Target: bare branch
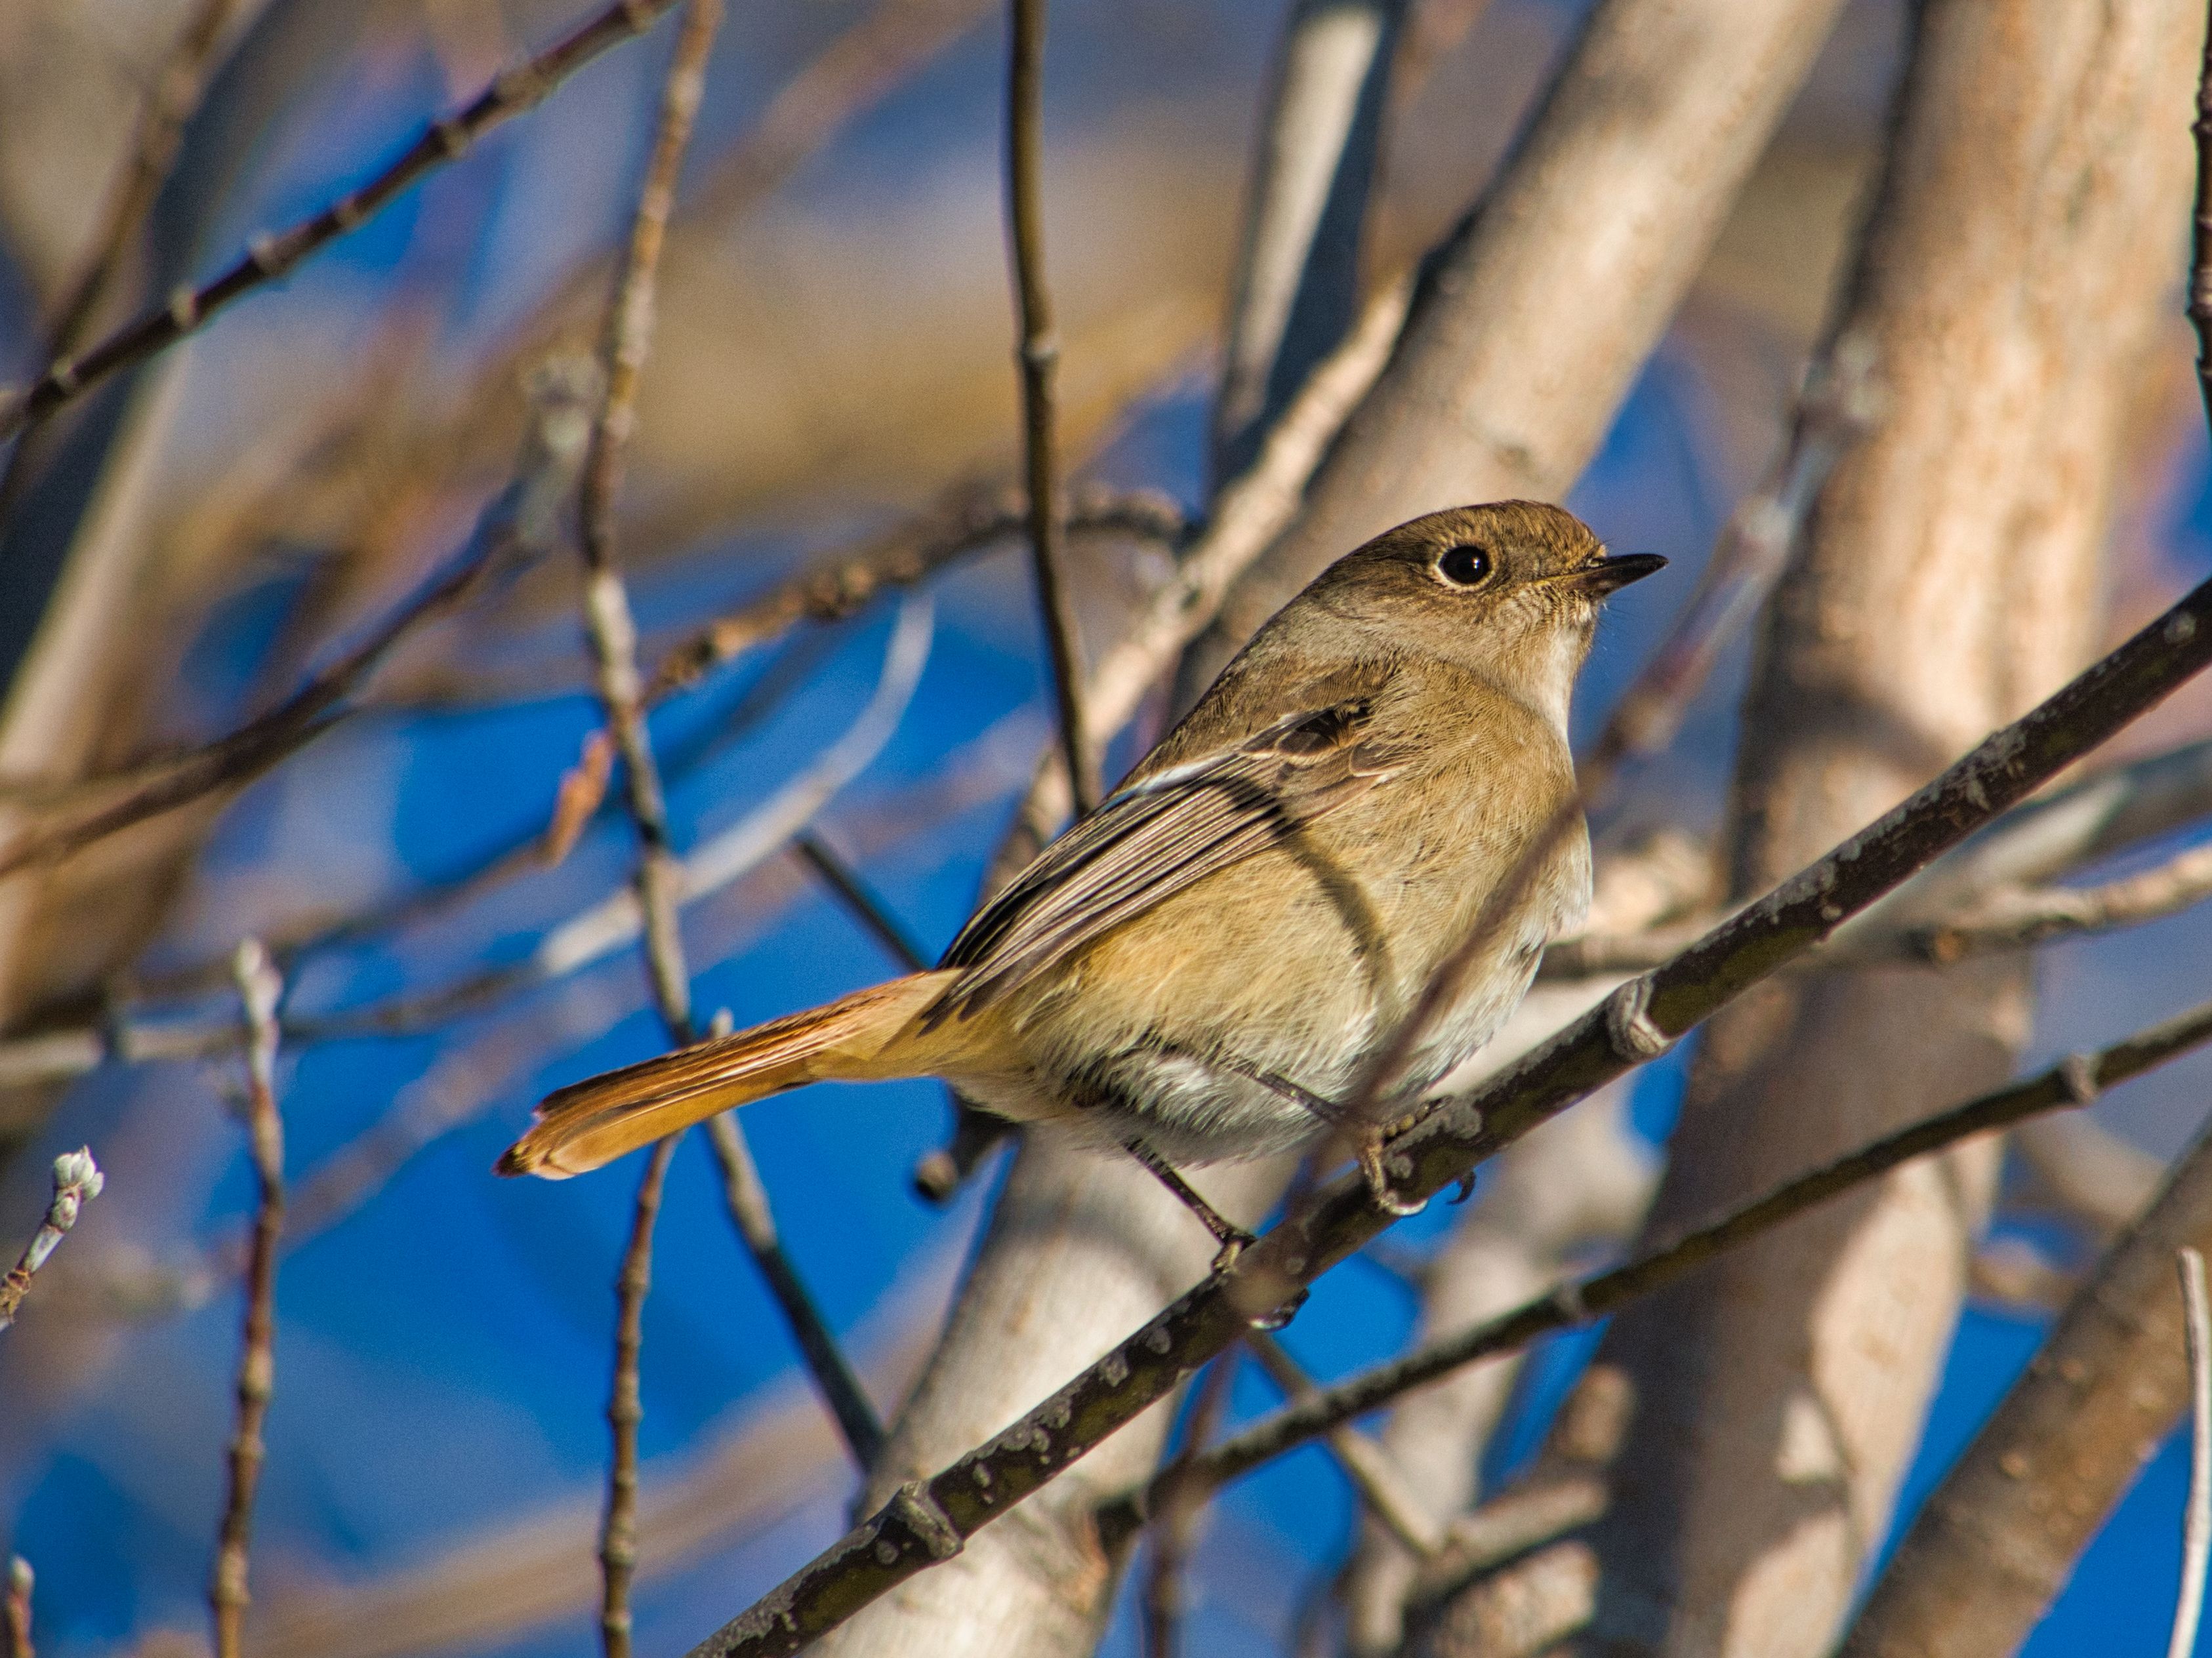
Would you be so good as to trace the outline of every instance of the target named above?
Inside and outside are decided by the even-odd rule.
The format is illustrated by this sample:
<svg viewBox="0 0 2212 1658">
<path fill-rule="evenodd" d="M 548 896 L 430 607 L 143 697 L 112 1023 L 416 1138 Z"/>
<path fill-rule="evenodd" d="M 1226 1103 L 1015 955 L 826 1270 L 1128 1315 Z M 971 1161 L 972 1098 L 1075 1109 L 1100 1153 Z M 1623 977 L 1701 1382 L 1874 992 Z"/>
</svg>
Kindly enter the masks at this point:
<svg viewBox="0 0 2212 1658">
<path fill-rule="evenodd" d="M 1243 474 L 1312 369 L 1349 333 L 1356 316 L 1362 236 L 1372 189 L 1407 0 L 1298 0 L 1285 22 L 1260 143 L 1212 423 L 1211 473 L 1217 484 Z"/>
<path fill-rule="evenodd" d="M 2185 1246 L 2177 1252 L 2177 1266 L 2184 1304 L 2191 1408 L 2191 1469 L 2185 1526 L 2180 1586 L 2170 1636 L 2168 1658 L 2192 1658 L 2203 1604 L 2207 1567 L 2212 1561 L 2212 1307 L 2208 1306 L 2204 1258 L 2197 1249 Z"/>
<path fill-rule="evenodd" d="M 105 1180 L 88 1147 L 57 1157 L 52 1169 L 52 1196 L 43 1220 L 14 1266 L 0 1278 L 0 1331 L 12 1326 L 33 1278 L 76 1222 L 83 1204 L 100 1194 Z"/>
<path fill-rule="evenodd" d="M 510 485 L 486 508 L 467 544 L 414 592 L 375 623 L 363 639 L 310 678 L 281 704 L 207 745 L 118 775 L 70 786 L 69 794 L 120 793 L 61 823 L 28 829 L 0 851 L 0 878 L 66 857 L 91 842 L 219 790 L 239 787 L 299 750 L 343 716 L 356 693 L 393 649 L 421 626 L 454 610 L 493 577 L 532 562 L 546 552 L 557 537 L 560 507 L 582 462 L 588 422 L 584 412 L 595 392 L 574 365 L 551 364 L 535 381 L 536 416 Z"/>
<path fill-rule="evenodd" d="M 650 706 L 695 684 L 707 671 L 784 634 L 801 622 L 829 623 L 851 616 L 887 589 L 913 586 L 1002 539 L 1021 532 L 1030 521 L 1026 496 L 1015 491 L 958 490 L 937 507 L 887 532 L 846 559 L 800 574 L 701 629 L 664 653 L 647 683 L 644 698 Z M 1085 485 L 1074 490 L 1066 519 L 1070 534 L 1125 533 L 1171 546 L 1180 544 L 1188 529 L 1172 501 L 1150 492 L 1115 491 Z"/>
<path fill-rule="evenodd" d="M 1367 1509 L 1403 1547 L 1424 1560 L 1434 1555 L 1444 1541 L 1444 1528 L 1408 1487 L 1403 1473 L 1380 1444 L 1350 1425 L 1348 1419 L 1327 1431 L 1324 1436 L 1339 1466 Z M 1245 1339 L 1257 1360 L 1294 1405 L 1317 1399 L 1321 1391 L 1273 1337 L 1255 1329 Z"/>
<path fill-rule="evenodd" d="M 631 1224 L 616 1284 L 617 1313 L 613 1375 L 606 1414 L 611 1437 L 606 1498 L 599 1544 L 602 1589 L 599 1619 L 602 1648 L 609 1658 L 629 1658 L 633 1619 L 628 1596 L 636 1565 L 636 1512 L 638 1492 L 638 1429 L 643 1415 L 640 1382 L 643 1309 L 650 1288 L 653 1235 L 670 1165 L 681 1133 L 657 1142 L 647 1158 L 635 1196 Z"/>
<path fill-rule="evenodd" d="M 640 376 L 650 347 L 659 257 L 674 189 L 701 100 L 706 63 L 722 18 L 721 0 L 690 0 L 663 89 L 659 114 L 620 276 L 607 311 L 603 349 L 605 386 L 581 481 L 580 513 L 586 575 L 585 611 L 604 715 L 625 768 L 627 805 L 640 842 L 636 888 L 655 996 L 672 1042 L 681 1046 L 694 1040 L 690 987 L 675 913 L 678 861 L 670 844 L 662 786 L 646 725 L 637 659 L 636 631 L 614 543 L 614 498 L 624 469 Z"/>
<path fill-rule="evenodd" d="M 242 1349 L 235 1386 L 236 1415 L 228 1452 L 227 1492 L 210 1590 L 217 1658 L 241 1658 L 245 1614 L 251 1600 L 247 1580 L 252 1510 L 265 1453 L 264 1426 L 274 1387 L 274 1283 L 277 1248 L 284 1216 L 283 1127 L 275 1094 L 275 1065 L 279 1039 L 276 1015 L 283 983 L 258 941 L 248 938 L 237 948 L 234 975 L 248 1031 L 246 1059 L 249 1142 L 257 1184 L 257 1199 L 248 1258 Z"/>
<path fill-rule="evenodd" d="M 1473 1330 L 1434 1343 L 1304 1400 L 1195 1458 L 1186 1479 L 1201 1488 L 1233 1479 L 1290 1449 L 1482 1357 L 1521 1348 L 1541 1335 L 1596 1321 L 1806 1211 L 1929 1152 L 2045 1112 L 2085 1103 L 2098 1094 L 2212 1040 L 2212 1002 L 2093 1054 L 2073 1055 L 2042 1072 L 1923 1121 L 1775 1187 L 1720 1218 L 1646 1250 L 1627 1263 L 1556 1287 L 1552 1291 Z M 1142 1516 L 1148 1494 L 1102 1520 L 1109 1530 Z"/>
<path fill-rule="evenodd" d="M 1058 713 L 1061 748 L 1079 815 L 1091 811 L 1100 797 L 1097 750 L 1084 714 L 1084 669 L 1073 598 L 1067 581 L 1057 452 L 1055 383 L 1060 347 L 1044 268 L 1042 182 L 1043 61 L 1047 0 L 1009 0 L 1010 34 L 1006 117 L 1006 195 L 1011 250 L 1017 295 L 1025 467 L 1033 574 L 1047 641 Z"/>
<path fill-rule="evenodd" d="M 1921 790 L 1662 969 L 1632 981 L 1509 1071 L 1392 1139 L 1382 1153 L 1400 1197 L 1418 1202 L 1464 1177 L 1480 1160 L 1603 1083 L 1662 1052 L 1688 1030 L 2171 692 L 2212 657 L 2212 583 L 2206 584 L 2022 719 L 1996 732 Z M 1167 1392 L 1195 1365 L 1221 1351 L 1255 1319 L 1278 1321 L 1297 1304 L 1305 1284 L 1385 1228 L 1390 1218 L 1374 1206 L 1366 1181 L 1333 1181 L 1220 1273 L 1183 1296 L 1015 1424 L 926 1481 L 911 1483 L 827 1552 L 694 1650 L 697 1658 L 792 1651 L 931 1564 L 957 1553 L 967 1539 Z"/>
<path fill-rule="evenodd" d="M 198 108 L 225 33 L 241 0 L 200 0 L 154 74 L 122 174 L 112 191 L 86 260 L 58 307 L 45 342 L 49 360 L 63 358 L 76 349 L 169 174 L 185 125 Z M 10 493 L 0 486 L 0 501 Z"/>
<path fill-rule="evenodd" d="M 1607 776 L 1628 759 L 1650 755 L 1668 745 L 1723 647 L 1748 624 L 1773 585 L 1826 479 L 1847 445 L 1878 420 L 1881 403 L 1869 341 L 1844 335 L 1810 368 L 1784 449 L 1765 486 L 1740 504 L 1723 529 L 1694 590 L 1662 639 L 1614 707 L 1582 768 Z"/>
<path fill-rule="evenodd" d="M 1905 932 L 1897 947 L 1937 963 L 1948 963 L 1968 955 L 2026 947 L 2057 939 L 2139 925 L 2175 914 L 2212 896 L 2212 847 L 2198 847 L 2182 853 L 2154 869 L 2097 886 L 1995 893 L 1960 915 Z"/>
<path fill-rule="evenodd" d="M 118 369 L 145 361 L 198 330 L 234 301 L 290 273 L 304 258 L 366 222 L 431 172 L 459 157 L 483 134 L 533 107 L 568 76 L 606 51 L 643 32 L 674 5 L 676 0 L 617 0 L 553 45 L 495 78 L 477 96 L 453 114 L 432 122 L 422 136 L 366 184 L 349 191 L 317 213 L 280 233 L 252 238 L 247 252 L 216 277 L 198 288 L 185 288 L 82 353 L 55 361 L 27 389 L 0 404 L 0 442 L 18 434 Z"/>
</svg>

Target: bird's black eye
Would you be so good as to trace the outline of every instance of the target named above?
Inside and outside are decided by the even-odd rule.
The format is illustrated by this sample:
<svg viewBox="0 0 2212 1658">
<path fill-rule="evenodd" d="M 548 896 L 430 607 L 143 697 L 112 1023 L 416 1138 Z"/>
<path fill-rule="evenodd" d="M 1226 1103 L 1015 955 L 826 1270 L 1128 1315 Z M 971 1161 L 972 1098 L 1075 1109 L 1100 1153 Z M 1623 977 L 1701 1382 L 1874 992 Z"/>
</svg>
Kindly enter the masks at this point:
<svg viewBox="0 0 2212 1658">
<path fill-rule="evenodd" d="M 1492 568 L 1491 557 L 1485 549 L 1474 544 L 1462 543 L 1446 549 L 1438 557 L 1434 567 L 1439 577 L 1450 585 L 1463 587 L 1473 587 L 1480 585 L 1490 576 Z"/>
</svg>

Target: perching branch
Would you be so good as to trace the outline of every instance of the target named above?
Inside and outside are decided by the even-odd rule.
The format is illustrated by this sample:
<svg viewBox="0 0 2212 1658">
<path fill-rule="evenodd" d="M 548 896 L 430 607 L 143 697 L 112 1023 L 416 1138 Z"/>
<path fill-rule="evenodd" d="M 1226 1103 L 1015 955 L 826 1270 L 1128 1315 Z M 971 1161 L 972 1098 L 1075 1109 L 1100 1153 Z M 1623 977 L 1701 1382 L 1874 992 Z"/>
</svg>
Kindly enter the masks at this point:
<svg viewBox="0 0 2212 1658">
<path fill-rule="evenodd" d="M 283 1127 L 275 1094 L 275 1064 L 279 1042 L 276 1013 L 283 983 L 258 941 L 249 938 L 239 946 L 235 958 L 236 981 L 248 1032 L 246 1061 L 249 1143 L 258 1189 L 247 1266 L 242 1347 L 235 1387 L 236 1418 L 228 1450 L 227 1493 L 209 1593 L 217 1658 L 239 1658 L 243 1650 L 243 1620 L 251 1600 L 248 1586 L 249 1552 L 253 1506 L 265 1454 L 264 1427 L 274 1386 L 274 1277 L 284 1212 Z"/>
<path fill-rule="evenodd" d="M 1664 1051 L 1688 1030 L 2160 700 L 2212 659 L 2212 583 L 2206 584 L 2020 720 L 1997 732 L 1920 791 L 1663 967 L 1632 981 L 1509 1071 L 1395 1136 L 1384 1148 L 1385 1164 L 1400 1197 L 1419 1202 L 1459 1180 L 1493 1151 L 1595 1087 Z M 957 1553 L 968 1538 L 1174 1387 L 1183 1374 L 1224 1348 L 1255 1319 L 1278 1320 L 1296 1306 L 1305 1285 L 1388 1225 L 1361 1178 L 1333 1181 L 1221 1273 L 1184 1295 L 1016 1424 L 928 1479 L 910 1484 L 828 1552 L 695 1649 L 696 1658 L 791 1652 L 933 1562 Z"/>
<path fill-rule="evenodd" d="M 1049 654 L 1063 756 L 1079 816 L 1091 810 L 1099 799 L 1098 754 L 1084 714 L 1084 671 L 1075 609 L 1066 567 L 1064 511 L 1060 495 L 1055 386 L 1060 348 L 1044 267 L 1042 179 L 1043 59 L 1047 0 L 1009 0 L 1009 61 L 1006 115 L 1006 195 L 1010 245 L 1017 298 L 1026 488 L 1033 574 Z"/>
<path fill-rule="evenodd" d="M 33 1277 L 76 1223 L 84 1203 L 99 1195 L 104 1186 L 104 1177 L 87 1147 L 56 1158 L 52 1169 L 52 1196 L 43 1220 L 15 1264 L 0 1279 L 0 1331 L 12 1325 Z"/>
<path fill-rule="evenodd" d="M 14 436 L 118 370 L 146 360 L 197 331 L 236 300 L 289 274 L 306 258 L 364 222 L 430 173 L 465 154 L 479 137 L 536 106 L 566 78 L 611 48 L 645 31 L 674 4 L 676 0 L 617 0 L 553 45 L 495 78 L 477 96 L 453 114 L 434 121 L 422 137 L 367 183 L 344 193 L 319 211 L 280 233 L 252 238 L 246 252 L 217 276 L 197 288 L 185 288 L 83 352 L 53 362 L 29 387 L 0 404 L 0 442 Z"/>
<path fill-rule="evenodd" d="M 2072 1055 L 2041 1073 L 1953 1108 L 1780 1185 L 1724 1216 L 1647 1250 L 1620 1266 L 1569 1282 L 1512 1311 L 1317 1393 L 1194 1459 L 1186 1479 L 1194 1489 L 1217 1487 L 1305 1442 L 1481 1358 L 1522 1348 L 1541 1335 L 1594 1322 L 1677 1280 L 1713 1259 L 1814 1206 L 1932 1151 L 2054 1109 L 2083 1104 L 2100 1093 L 2212 1040 L 2212 1002 L 2093 1054 Z M 1109 1530 L 1142 1520 L 1151 1498 L 1150 1491 L 1109 1509 L 1101 1521 Z"/>
</svg>

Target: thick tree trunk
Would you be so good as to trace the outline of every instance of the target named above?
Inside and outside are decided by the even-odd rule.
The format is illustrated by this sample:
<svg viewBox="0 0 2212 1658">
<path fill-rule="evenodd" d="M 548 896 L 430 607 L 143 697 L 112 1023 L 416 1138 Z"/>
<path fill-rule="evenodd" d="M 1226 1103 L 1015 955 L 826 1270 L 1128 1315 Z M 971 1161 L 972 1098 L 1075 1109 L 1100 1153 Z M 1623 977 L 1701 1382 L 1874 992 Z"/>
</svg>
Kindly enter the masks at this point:
<svg viewBox="0 0 2212 1658">
<path fill-rule="evenodd" d="M 1892 401 L 1887 420 L 1846 455 L 1819 501 L 1804 546 L 1775 598 L 1754 671 L 1736 781 L 1734 886 L 1755 894 L 1895 802 L 1984 734 L 2057 684 L 2094 644 L 2097 577 L 2128 401 L 2175 277 L 2186 204 L 2188 90 L 2202 9 L 2178 0 L 2105 10 L 2005 0 L 1936 0 L 1922 13 L 1898 131 L 1844 325 L 1871 343 Z M 1460 1596 L 1431 1630 L 1427 1649 L 1444 1654 L 1536 1650 L 1585 1620 L 1589 1650 L 1787 1655 L 1826 1651 L 1867 1556 L 1880 1540 L 1953 1330 L 1971 1244 L 1993 1186 L 1996 1148 L 1985 1145 L 1899 1171 L 1879 1187 L 1815 1213 L 1624 1317 L 1610 1334 L 1550 1461 L 1610 1461 L 1614 1501 L 1589 1535 Z M 1662 1232 L 2002 1078 L 2027 1032 L 2030 1005 L 2023 963 L 1994 959 L 1963 969 L 1884 969 L 1768 986 L 1716 1021 L 1706 1035 L 1652 1224 Z"/>
</svg>

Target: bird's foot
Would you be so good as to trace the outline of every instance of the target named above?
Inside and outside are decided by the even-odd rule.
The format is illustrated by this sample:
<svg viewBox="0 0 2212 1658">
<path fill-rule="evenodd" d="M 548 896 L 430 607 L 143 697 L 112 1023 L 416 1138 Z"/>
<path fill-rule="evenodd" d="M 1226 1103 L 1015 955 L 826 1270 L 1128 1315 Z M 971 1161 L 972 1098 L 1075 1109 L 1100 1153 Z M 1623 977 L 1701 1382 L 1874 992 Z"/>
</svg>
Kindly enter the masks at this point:
<svg viewBox="0 0 2212 1658">
<path fill-rule="evenodd" d="M 1364 1138 L 1358 1154 L 1358 1166 L 1367 1185 L 1370 1199 L 1380 1211 L 1400 1218 L 1420 1213 L 1426 1207 L 1426 1200 L 1411 1201 L 1398 1197 L 1393 1190 L 1387 1154 L 1389 1130 L 1378 1128 Z"/>
</svg>

